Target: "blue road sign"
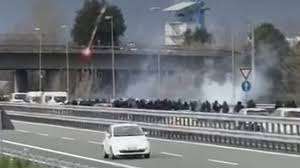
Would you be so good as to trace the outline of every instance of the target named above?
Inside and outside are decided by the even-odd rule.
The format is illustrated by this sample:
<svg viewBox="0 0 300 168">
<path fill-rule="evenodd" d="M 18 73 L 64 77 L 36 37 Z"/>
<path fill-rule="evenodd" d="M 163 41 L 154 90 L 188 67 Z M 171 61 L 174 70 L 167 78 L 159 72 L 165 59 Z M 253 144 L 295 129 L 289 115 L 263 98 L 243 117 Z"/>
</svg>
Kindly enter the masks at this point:
<svg viewBox="0 0 300 168">
<path fill-rule="evenodd" d="M 247 92 L 251 90 L 251 83 L 248 81 L 244 81 L 241 86 L 242 86 L 242 90 L 245 92 Z"/>
</svg>

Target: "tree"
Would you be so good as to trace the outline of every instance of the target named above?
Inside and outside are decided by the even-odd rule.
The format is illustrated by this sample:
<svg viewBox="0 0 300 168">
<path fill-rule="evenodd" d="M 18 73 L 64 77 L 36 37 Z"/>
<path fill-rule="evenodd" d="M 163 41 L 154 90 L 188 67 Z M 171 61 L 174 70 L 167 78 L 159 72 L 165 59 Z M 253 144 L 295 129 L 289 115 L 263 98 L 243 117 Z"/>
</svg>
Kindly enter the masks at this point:
<svg viewBox="0 0 300 168">
<path fill-rule="evenodd" d="M 185 33 L 184 34 L 184 43 L 188 45 L 190 45 L 192 42 L 192 33 L 191 29 L 187 29 Z"/>
<path fill-rule="evenodd" d="M 289 55 L 290 50 L 289 45 L 284 35 L 279 29 L 275 28 L 273 24 L 269 23 L 263 23 L 255 29 L 255 42 L 257 47 L 256 48 L 259 53 L 260 51 L 260 46 L 267 45 L 272 49 L 276 50 L 280 58 L 285 58 L 284 57 Z"/>
<path fill-rule="evenodd" d="M 263 72 L 265 77 L 268 77 L 270 81 L 274 84 L 271 92 L 273 97 L 279 96 L 283 94 L 286 95 L 289 90 L 293 90 L 292 82 L 288 81 L 293 76 L 292 63 L 291 59 L 293 59 L 293 55 L 284 35 L 279 29 L 275 28 L 273 24 L 267 23 L 263 23 L 256 28 L 254 34 L 255 32 L 256 56 L 257 54 L 256 60 L 258 68 Z"/>
<path fill-rule="evenodd" d="M 211 43 L 212 37 L 213 36 L 209 33 L 207 31 L 205 28 L 196 28 L 196 29 L 193 35 L 193 39 L 195 42 L 199 42 L 203 44 L 206 43 Z"/>
<path fill-rule="evenodd" d="M 125 21 L 122 14 L 121 10 L 117 6 L 109 5 L 103 0 L 100 2 L 97 0 L 86 0 L 82 8 L 77 13 L 72 31 L 72 36 L 74 42 L 80 45 L 86 45 L 90 42 L 91 35 L 96 25 L 96 20 L 102 8 L 107 4 L 107 8 L 104 16 L 113 16 L 114 37 L 114 41 L 118 44 L 120 36 L 122 36 L 126 29 Z M 98 28 L 94 39 L 93 44 L 96 44 L 99 40 L 101 45 L 107 45 L 111 44 L 111 26 L 110 21 L 104 19 L 103 17 L 98 25 Z"/>
<path fill-rule="evenodd" d="M 199 44 L 211 43 L 212 39 L 212 35 L 210 33 L 209 34 L 205 28 L 196 28 L 193 33 L 191 29 L 187 29 L 187 30 L 184 34 L 184 44 L 188 45 L 189 46 L 193 44 L 197 44 L 201 43 Z"/>
</svg>

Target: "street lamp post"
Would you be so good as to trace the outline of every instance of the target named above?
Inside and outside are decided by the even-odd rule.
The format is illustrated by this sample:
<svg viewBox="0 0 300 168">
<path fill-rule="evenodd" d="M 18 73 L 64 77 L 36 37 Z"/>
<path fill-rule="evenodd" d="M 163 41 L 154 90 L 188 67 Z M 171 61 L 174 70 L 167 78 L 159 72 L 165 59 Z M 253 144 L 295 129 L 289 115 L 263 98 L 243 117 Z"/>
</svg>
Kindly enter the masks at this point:
<svg viewBox="0 0 300 168">
<path fill-rule="evenodd" d="M 233 30 L 231 34 L 232 38 L 231 41 L 232 39 L 232 104 L 234 104 L 236 100 L 236 87 L 235 89 L 236 83 L 236 67 L 235 52 L 235 36 L 233 32 Z"/>
<path fill-rule="evenodd" d="M 38 32 L 39 32 L 39 90 L 41 93 L 42 89 L 42 77 L 43 79 L 42 72 L 42 35 L 41 28 L 37 27 L 34 29 L 34 30 Z"/>
<path fill-rule="evenodd" d="M 158 64 L 157 62 L 158 66 L 158 96 L 160 100 L 161 98 L 161 56 L 159 52 L 157 59 L 158 57 L 157 61 L 158 59 Z"/>
<path fill-rule="evenodd" d="M 255 87 L 256 79 L 256 72 L 255 57 L 256 52 L 255 45 L 255 25 L 253 24 L 251 24 L 251 37 L 252 35 L 251 40 L 251 61 L 252 77 L 253 82 L 252 80 L 252 82 L 254 87 Z"/>
<path fill-rule="evenodd" d="M 106 20 L 110 20 L 111 26 L 111 44 L 112 60 L 112 97 L 114 100 L 116 95 L 115 80 L 115 60 L 114 45 L 114 35 L 113 30 L 114 32 L 113 21 L 113 16 L 106 16 L 105 18 Z"/>
<path fill-rule="evenodd" d="M 69 98 L 70 86 L 70 82 L 69 67 L 69 48 L 68 39 L 69 38 L 65 37 L 65 48 L 66 64 L 66 89 L 67 95 Z M 68 31 L 69 33 L 68 27 L 67 25 L 62 25 L 61 28 L 65 30 L 66 35 L 67 37 Z"/>
</svg>

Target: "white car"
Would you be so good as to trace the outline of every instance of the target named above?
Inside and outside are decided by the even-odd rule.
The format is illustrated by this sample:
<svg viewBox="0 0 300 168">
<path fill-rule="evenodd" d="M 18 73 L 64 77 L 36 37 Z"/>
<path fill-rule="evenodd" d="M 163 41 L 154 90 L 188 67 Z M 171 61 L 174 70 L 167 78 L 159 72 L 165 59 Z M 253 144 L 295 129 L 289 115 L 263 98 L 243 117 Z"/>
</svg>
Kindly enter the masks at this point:
<svg viewBox="0 0 300 168">
<path fill-rule="evenodd" d="M 239 114 L 244 115 L 255 115 L 264 116 L 268 116 L 269 114 L 269 113 L 266 109 L 260 108 L 246 108 L 242 109 L 239 113 Z"/>
<path fill-rule="evenodd" d="M 150 144 L 146 136 L 146 135 L 141 128 L 141 127 L 135 124 L 114 124 L 116 125 L 111 125 L 106 133 L 103 143 L 104 158 L 109 158 L 110 156 L 113 160 L 114 159 L 120 156 L 135 155 L 133 156 L 137 155 L 144 156 L 144 158 L 150 158 L 150 154 L 151 152 L 150 148 Z"/>
<path fill-rule="evenodd" d="M 12 93 L 11 97 L 10 102 L 17 103 L 25 103 L 26 95 L 26 93 Z"/>
<path fill-rule="evenodd" d="M 300 108 L 279 108 L 275 110 L 273 114 L 273 116 L 285 117 L 289 117 L 300 118 Z"/>
</svg>

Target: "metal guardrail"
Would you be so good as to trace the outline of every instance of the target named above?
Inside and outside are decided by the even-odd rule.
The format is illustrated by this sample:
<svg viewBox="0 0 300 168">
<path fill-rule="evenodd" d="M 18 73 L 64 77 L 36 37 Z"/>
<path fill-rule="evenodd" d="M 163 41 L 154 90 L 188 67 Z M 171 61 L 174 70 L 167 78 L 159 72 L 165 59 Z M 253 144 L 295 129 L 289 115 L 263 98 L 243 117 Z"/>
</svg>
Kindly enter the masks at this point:
<svg viewBox="0 0 300 168">
<path fill-rule="evenodd" d="M 160 124 L 170 126 L 184 126 L 192 128 L 210 128 L 222 130 L 242 131 L 266 133 L 282 135 L 287 135 L 300 136 L 300 119 L 269 116 L 246 116 L 233 114 L 205 113 L 176 112 L 170 111 L 169 112 L 150 110 L 124 109 L 108 108 L 94 107 L 96 108 L 76 106 L 56 106 L 21 104 L 11 104 L 0 104 L 4 109 L 14 111 L 26 112 L 43 113 L 60 115 L 65 116 L 71 116 L 86 117 L 107 119 L 154 124 Z"/>
<path fill-rule="evenodd" d="M 155 124 L 135 122 L 142 126 L 145 131 L 149 132 L 149 136 L 153 137 L 177 140 L 197 142 L 201 142 L 217 144 L 252 148 L 275 151 L 281 152 L 296 153 L 300 154 L 300 136 L 282 135 L 266 133 L 242 131 L 227 130 L 223 130 L 210 128 L 193 128 L 186 126 L 173 126 L 161 124 Z M 36 122 L 67 126 L 91 129 L 98 130 L 106 130 L 109 125 L 116 123 L 129 122 L 127 121 L 113 120 L 105 119 L 84 117 L 72 116 L 64 116 L 52 114 L 44 114 L 28 112 L 22 112 L 8 111 L 9 116 L 13 119 L 27 121 L 32 122 Z"/>
</svg>

